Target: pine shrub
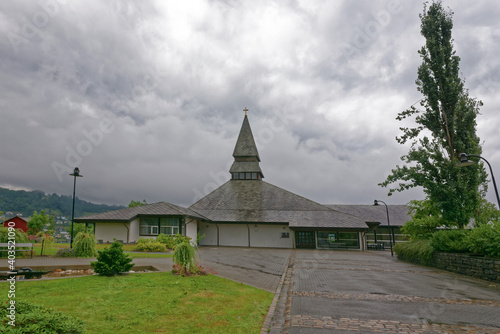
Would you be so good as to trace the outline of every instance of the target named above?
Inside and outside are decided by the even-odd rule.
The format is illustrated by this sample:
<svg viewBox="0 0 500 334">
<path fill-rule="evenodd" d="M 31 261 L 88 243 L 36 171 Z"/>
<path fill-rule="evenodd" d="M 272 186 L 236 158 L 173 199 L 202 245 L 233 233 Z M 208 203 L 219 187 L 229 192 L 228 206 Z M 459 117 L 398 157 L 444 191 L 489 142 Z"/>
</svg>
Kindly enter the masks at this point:
<svg viewBox="0 0 500 334">
<path fill-rule="evenodd" d="M 125 254 L 123 250 L 123 246 L 119 241 L 114 241 L 111 245 L 103 250 L 98 251 L 97 260 L 90 263 L 91 267 L 93 268 L 96 273 L 107 276 L 112 276 L 117 275 L 124 272 L 127 272 L 135 265 L 131 263 L 132 259 L 129 255 Z"/>
</svg>

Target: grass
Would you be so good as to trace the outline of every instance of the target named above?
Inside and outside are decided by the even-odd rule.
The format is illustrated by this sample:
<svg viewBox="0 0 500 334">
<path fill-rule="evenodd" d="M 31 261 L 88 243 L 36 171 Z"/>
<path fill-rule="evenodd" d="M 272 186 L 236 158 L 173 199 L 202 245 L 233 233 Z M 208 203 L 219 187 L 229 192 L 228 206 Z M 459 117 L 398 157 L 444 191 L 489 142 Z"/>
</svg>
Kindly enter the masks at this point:
<svg viewBox="0 0 500 334">
<path fill-rule="evenodd" d="M 140 253 L 127 253 L 133 258 L 167 258 L 172 257 L 172 254 L 152 254 L 145 252 Z M 44 255 L 54 256 L 60 248 L 69 248 L 71 244 L 67 243 L 53 243 L 49 249 L 44 249 Z M 137 244 L 124 244 L 124 252 L 130 252 L 135 251 Z M 34 243 L 34 256 L 37 256 L 41 254 L 41 243 Z M 97 244 L 96 246 L 97 250 L 101 250 L 105 248 L 110 246 L 110 244 Z M 29 257 L 29 253 L 27 256 Z"/>
<path fill-rule="evenodd" d="M 91 276 L 67 279 L 40 281 L 16 281 L 16 301 L 27 301 L 49 307 L 84 321 L 89 333 L 259 333 L 262 324 L 273 297 L 271 293 L 215 276 L 179 277 L 169 273 L 148 273 L 111 277 Z M 0 284 L 0 296 L 6 296 L 9 284 Z"/>
</svg>

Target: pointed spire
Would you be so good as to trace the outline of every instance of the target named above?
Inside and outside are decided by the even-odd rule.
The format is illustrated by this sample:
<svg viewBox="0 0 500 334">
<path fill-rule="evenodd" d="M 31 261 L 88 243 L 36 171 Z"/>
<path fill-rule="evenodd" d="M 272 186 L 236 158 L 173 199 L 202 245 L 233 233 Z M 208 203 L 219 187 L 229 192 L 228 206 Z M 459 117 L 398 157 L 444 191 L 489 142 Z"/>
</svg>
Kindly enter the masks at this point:
<svg viewBox="0 0 500 334">
<path fill-rule="evenodd" d="M 243 122 L 236 144 L 235 148 L 233 152 L 233 157 L 238 158 L 252 158 L 250 157 L 256 158 L 256 161 L 260 161 L 260 159 L 256 145 L 254 139 L 250 126 L 247 115 L 245 115 Z"/>
<path fill-rule="evenodd" d="M 233 175 L 233 179 L 241 179 L 240 174 L 246 175 L 243 179 L 249 179 L 246 174 L 250 173 L 251 179 L 260 179 L 264 177 L 259 165 L 260 158 L 250 126 L 247 114 L 248 109 L 244 108 L 245 115 L 241 129 L 233 153 L 235 160 L 229 172 Z"/>
</svg>

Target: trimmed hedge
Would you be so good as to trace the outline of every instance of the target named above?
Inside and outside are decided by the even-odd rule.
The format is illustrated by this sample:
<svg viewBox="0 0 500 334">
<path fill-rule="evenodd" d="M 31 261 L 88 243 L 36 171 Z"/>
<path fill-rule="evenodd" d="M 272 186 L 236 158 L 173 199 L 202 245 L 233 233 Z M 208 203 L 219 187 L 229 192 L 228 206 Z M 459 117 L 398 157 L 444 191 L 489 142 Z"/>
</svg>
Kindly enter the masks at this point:
<svg viewBox="0 0 500 334">
<path fill-rule="evenodd" d="M 424 265 L 428 265 L 431 263 L 433 256 L 435 252 L 434 248 L 430 245 L 429 240 L 416 240 L 412 241 L 403 243 L 398 243 L 394 246 L 394 250 L 398 257 L 398 259 Z"/>
</svg>

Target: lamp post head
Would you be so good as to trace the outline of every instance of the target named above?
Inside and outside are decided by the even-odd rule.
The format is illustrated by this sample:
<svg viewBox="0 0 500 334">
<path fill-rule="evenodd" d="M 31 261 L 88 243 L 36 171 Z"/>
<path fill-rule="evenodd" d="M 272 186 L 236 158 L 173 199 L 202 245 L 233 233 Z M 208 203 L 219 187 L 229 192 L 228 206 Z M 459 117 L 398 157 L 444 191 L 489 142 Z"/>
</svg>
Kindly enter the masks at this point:
<svg viewBox="0 0 500 334">
<path fill-rule="evenodd" d="M 75 167 L 73 173 L 68 175 L 71 175 L 69 176 L 79 177 L 83 177 L 83 175 L 80 175 L 80 171 L 78 167 Z"/>
<path fill-rule="evenodd" d="M 374 200 L 374 202 L 373 206 L 379 206 L 378 200 Z"/>
<path fill-rule="evenodd" d="M 470 160 L 469 159 L 469 155 L 465 153 L 461 153 L 459 156 L 460 163 L 459 163 L 455 166 L 459 167 L 463 167 L 468 166 L 475 164 L 475 162 Z"/>
</svg>

